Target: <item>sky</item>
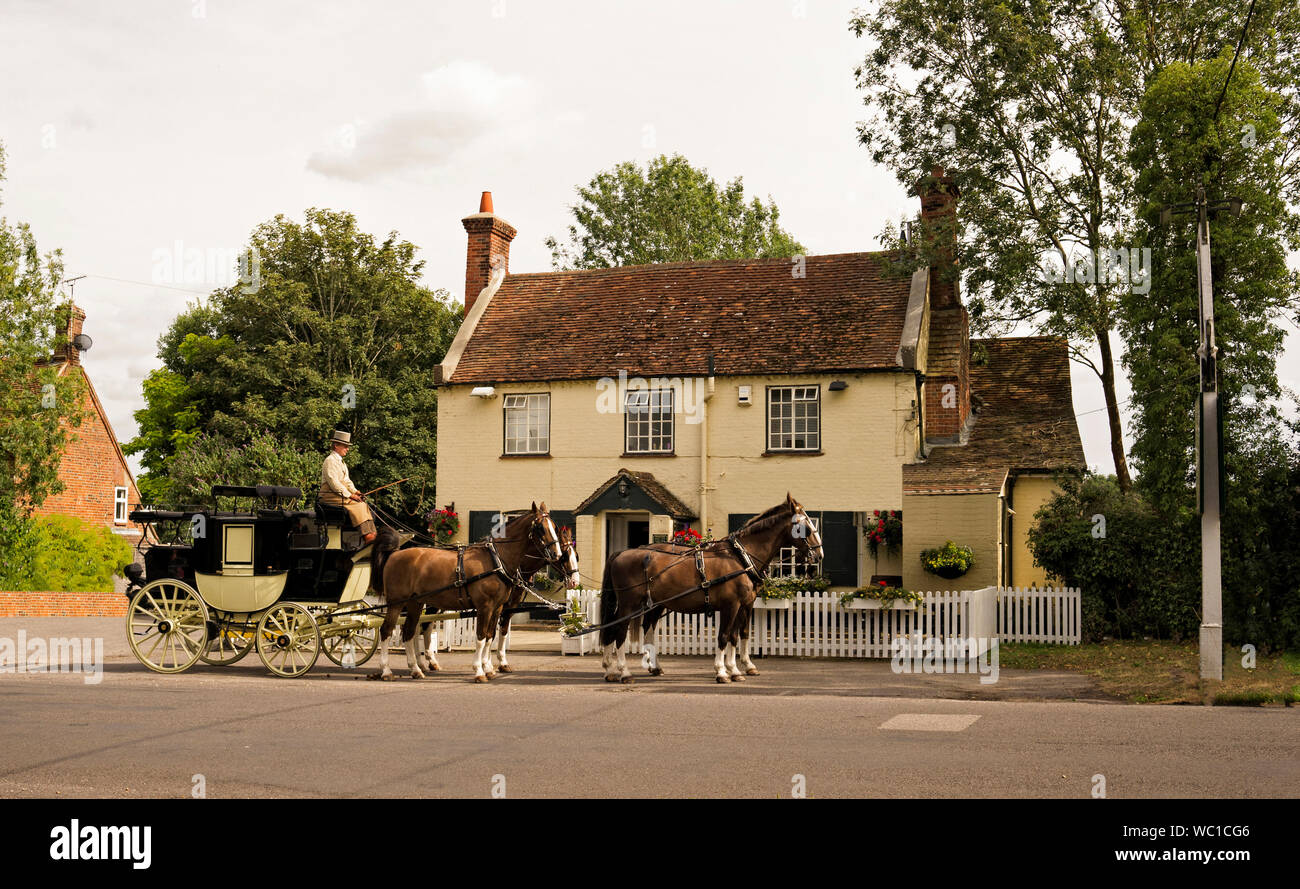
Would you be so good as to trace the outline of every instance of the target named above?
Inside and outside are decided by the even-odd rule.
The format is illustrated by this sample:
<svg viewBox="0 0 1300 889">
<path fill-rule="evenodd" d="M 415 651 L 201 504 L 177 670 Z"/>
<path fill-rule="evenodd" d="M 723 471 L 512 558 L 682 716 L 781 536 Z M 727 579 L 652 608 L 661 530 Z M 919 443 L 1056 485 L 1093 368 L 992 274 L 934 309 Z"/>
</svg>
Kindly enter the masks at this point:
<svg viewBox="0 0 1300 889">
<path fill-rule="evenodd" d="M 111 4 L 0 0 L 0 140 L 8 153 L 0 216 L 29 223 L 42 251 L 60 248 L 86 320 L 94 345 L 82 358 L 121 443 L 134 437 L 145 375 L 158 366 L 156 342 L 178 312 L 235 274 L 227 262 L 255 226 L 280 214 L 299 220 L 310 207 L 351 211 L 363 229 L 380 236 L 394 230 L 420 248 L 425 284 L 463 300 L 466 237 L 460 218 L 477 211 L 480 192 L 493 191 L 496 212 L 520 232 L 511 246 L 511 271 L 548 271 L 547 235 L 564 236 L 576 187 L 619 162 L 678 152 L 722 182 L 742 175 L 748 194 L 776 200 L 784 227 L 816 254 L 875 250 L 884 224 L 915 212 L 918 200 L 857 143 L 856 124 L 868 115 L 852 73 L 868 46 L 847 29 L 855 3 L 806 0 L 599 2 L 480 0 L 405 2 L 236 2 L 232 0 L 128 0 Z M 1091 369 L 1073 366 L 1074 403 L 1089 466 L 1113 472 L 1101 387 Z M 1300 390 L 1300 349 L 1290 348 L 1278 367 L 1283 384 Z M 213 268 L 200 271 L 173 260 L 197 249 Z M 1121 372 L 1119 398 L 1129 397 Z"/>
</svg>

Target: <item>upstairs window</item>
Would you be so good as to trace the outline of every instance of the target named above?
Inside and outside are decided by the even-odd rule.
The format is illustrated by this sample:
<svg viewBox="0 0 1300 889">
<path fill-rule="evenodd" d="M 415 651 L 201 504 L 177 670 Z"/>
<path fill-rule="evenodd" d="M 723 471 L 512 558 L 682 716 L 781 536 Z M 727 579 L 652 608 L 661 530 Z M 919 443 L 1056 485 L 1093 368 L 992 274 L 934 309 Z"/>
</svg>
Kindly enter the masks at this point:
<svg viewBox="0 0 1300 889">
<path fill-rule="evenodd" d="M 674 391 L 670 389 L 645 391 L 630 391 L 626 393 L 625 412 L 625 452 L 631 454 L 672 454 L 674 447 Z"/>
<path fill-rule="evenodd" d="M 505 396 L 504 451 L 505 455 L 543 455 L 549 453 L 549 393 L 534 394 L 514 394 Z"/>
<path fill-rule="evenodd" d="M 785 387 L 769 387 L 768 392 L 768 433 L 767 450 L 772 451 L 820 451 L 820 403 L 818 386 L 789 386 Z"/>
<path fill-rule="evenodd" d="M 126 524 L 128 520 L 128 487 L 114 487 L 114 522 L 117 524 Z"/>
</svg>

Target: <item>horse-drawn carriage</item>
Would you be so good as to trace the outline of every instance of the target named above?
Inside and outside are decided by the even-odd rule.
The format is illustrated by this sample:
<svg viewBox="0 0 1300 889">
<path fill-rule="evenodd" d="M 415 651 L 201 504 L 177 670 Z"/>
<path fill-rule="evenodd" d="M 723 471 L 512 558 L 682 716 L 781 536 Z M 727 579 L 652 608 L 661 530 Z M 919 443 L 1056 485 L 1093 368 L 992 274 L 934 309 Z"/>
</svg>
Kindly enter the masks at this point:
<svg viewBox="0 0 1300 889">
<path fill-rule="evenodd" d="M 382 617 L 366 607 L 375 545 L 362 545 L 360 535 L 350 530 L 344 510 L 318 504 L 313 512 L 294 508 L 302 493 L 296 488 L 260 485 L 251 487 L 213 486 L 213 507 L 178 510 L 137 509 L 130 514 L 131 521 L 152 526 L 157 541 L 144 554 L 144 569 L 133 572 L 127 618 L 128 637 L 133 653 L 150 669 L 164 673 L 182 672 L 198 661 L 216 665 L 234 664 L 255 648 L 266 668 L 280 677 L 298 677 L 310 670 L 323 649 L 329 659 L 342 666 L 357 666 L 368 660 L 377 648 Z M 224 500 L 232 508 L 218 509 Z"/>
</svg>

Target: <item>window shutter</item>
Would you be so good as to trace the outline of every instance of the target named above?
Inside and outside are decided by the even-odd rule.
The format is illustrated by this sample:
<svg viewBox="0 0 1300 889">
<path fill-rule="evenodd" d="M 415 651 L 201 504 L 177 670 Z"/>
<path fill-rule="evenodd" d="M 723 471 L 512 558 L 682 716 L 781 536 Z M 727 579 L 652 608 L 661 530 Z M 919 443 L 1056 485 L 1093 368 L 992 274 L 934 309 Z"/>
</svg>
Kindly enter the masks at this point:
<svg viewBox="0 0 1300 889">
<path fill-rule="evenodd" d="M 854 512 L 823 511 L 821 515 L 820 529 L 825 556 L 822 572 L 836 586 L 858 586 L 858 539 L 859 529 L 854 526 Z"/>
<path fill-rule="evenodd" d="M 476 542 L 490 535 L 493 524 L 493 518 L 497 511 L 471 511 L 469 515 L 469 542 Z"/>
<path fill-rule="evenodd" d="M 728 514 L 728 533 L 736 533 L 743 525 L 758 514 Z"/>
</svg>

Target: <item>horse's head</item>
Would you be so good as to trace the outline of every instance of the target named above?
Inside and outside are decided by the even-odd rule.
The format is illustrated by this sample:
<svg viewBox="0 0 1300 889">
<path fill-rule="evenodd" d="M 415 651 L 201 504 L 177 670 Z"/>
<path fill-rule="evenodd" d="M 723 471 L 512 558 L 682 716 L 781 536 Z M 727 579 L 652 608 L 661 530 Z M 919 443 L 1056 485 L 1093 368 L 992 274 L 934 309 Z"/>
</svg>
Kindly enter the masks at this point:
<svg viewBox="0 0 1300 889">
<path fill-rule="evenodd" d="M 580 584 L 580 578 L 578 557 L 570 528 L 566 525 L 560 528 L 560 540 L 562 552 L 562 570 L 565 589 L 576 589 Z"/>
<path fill-rule="evenodd" d="M 564 573 L 563 561 L 564 557 L 559 535 L 544 502 L 539 506 L 535 501 L 531 508 L 531 518 L 528 534 L 530 547 L 535 554 L 560 573 Z"/>
<path fill-rule="evenodd" d="M 815 523 L 800 504 L 787 492 L 787 504 L 791 510 L 791 522 L 790 533 L 794 546 L 806 563 L 820 564 L 824 557 L 824 553 L 821 535 Z"/>
</svg>

